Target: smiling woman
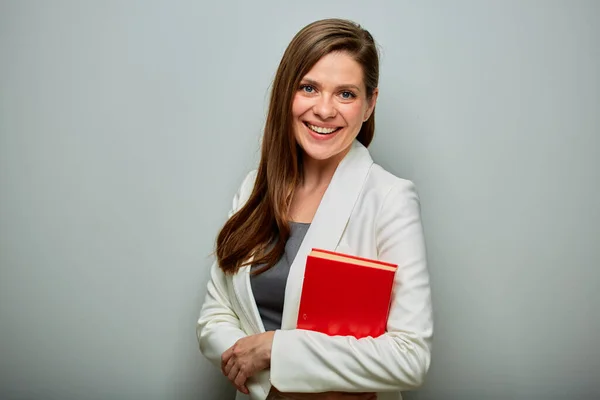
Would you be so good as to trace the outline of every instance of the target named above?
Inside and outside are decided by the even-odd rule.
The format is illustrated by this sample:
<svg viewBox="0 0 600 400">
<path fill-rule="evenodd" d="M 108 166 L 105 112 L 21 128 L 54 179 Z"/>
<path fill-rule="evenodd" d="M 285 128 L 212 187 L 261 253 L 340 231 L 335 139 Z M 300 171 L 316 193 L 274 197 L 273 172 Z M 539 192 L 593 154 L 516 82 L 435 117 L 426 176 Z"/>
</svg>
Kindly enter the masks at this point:
<svg viewBox="0 0 600 400">
<path fill-rule="evenodd" d="M 295 139 L 304 152 L 304 156 L 314 160 L 329 160 L 339 162 L 349 150 L 363 123 L 368 120 L 374 109 L 378 90 L 373 88 L 369 98 L 364 84 L 362 67 L 351 55 L 343 51 L 337 51 L 323 56 L 303 78 L 299 89 L 294 96 L 292 111 L 294 119 L 294 127 Z"/>
<path fill-rule="evenodd" d="M 326 19 L 309 24 L 294 37 L 283 55 L 273 84 L 259 167 L 248 174 L 234 198 L 229 218 L 218 235 L 216 255 L 197 327 L 200 350 L 239 389 L 238 398 L 355 399 L 401 399 L 401 391 L 415 389 L 422 384 L 429 367 L 433 326 L 429 281 L 418 195 L 412 182 L 392 175 L 374 162 L 367 149 L 373 138 L 375 128 L 374 113 L 378 95 L 379 62 L 376 46 L 371 34 L 356 23 L 339 19 Z M 378 337 L 329 336 L 318 332 L 295 329 L 307 256 L 314 247 L 397 264 L 386 332 Z"/>
</svg>

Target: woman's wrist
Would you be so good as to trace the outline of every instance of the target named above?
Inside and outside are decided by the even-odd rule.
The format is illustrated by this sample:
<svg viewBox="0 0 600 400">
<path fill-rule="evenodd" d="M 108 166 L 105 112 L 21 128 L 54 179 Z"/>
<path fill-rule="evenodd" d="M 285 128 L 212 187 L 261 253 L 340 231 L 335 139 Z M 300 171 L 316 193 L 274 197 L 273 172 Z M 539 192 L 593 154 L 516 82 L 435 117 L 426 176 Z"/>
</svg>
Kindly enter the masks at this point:
<svg viewBox="0 0 600 400">
<path fill-rule="evenodd" d="M 265 350 L 265 358 L 268 362 L 270 366 L 271 360 L 272 350 L 272 346 L 275 333 L 275 331 L 268 331 L 263 333 L 265 336 L 266 345 Z"/>
</svg>

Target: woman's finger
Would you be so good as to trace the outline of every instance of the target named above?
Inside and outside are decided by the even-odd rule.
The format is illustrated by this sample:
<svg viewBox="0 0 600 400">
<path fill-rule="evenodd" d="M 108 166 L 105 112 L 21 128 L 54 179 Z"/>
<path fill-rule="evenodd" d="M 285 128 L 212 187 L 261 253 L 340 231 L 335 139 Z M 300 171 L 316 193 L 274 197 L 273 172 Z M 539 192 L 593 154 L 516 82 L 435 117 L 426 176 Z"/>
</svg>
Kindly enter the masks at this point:
<svg viewBox="0 0 600 400">
<path fill-rule="evenodd" d="M 221 363 L 223 367 L 227 362 L 228 362 L 231 357 L 233 353 L 233 346 L 232 346 L 222 354 L 221 359 Z"/>
<path fill-rule="evenodd" d="M 231 358 L 225 367 L 225 371 L 224 372 L 225 374 L 231 382 L 233 382 L 239 370 L 239 365 Z"/>
<path fill-rule="evenodd" d="M 247 378 L 244 372 L 240 369 L 237 374 L 237 375 L 233 381 L 234 385 L 238 388 L 238 390 L 246 394 L 248 394 L 248 390 L 245 384 Z"/>
<path fill-rule="evenodd" d="M 233 383 L 238 374 L 239 370 L 239 366 L 235 363 L 232 363 L 234 364 L 230 366 L 227 372 L 227 378 Z"/>
<path fill-rule="evenodd" d="M 244 385 L 240 388 L 238 388 L 238 390 L 247 395 L 249 395 L 250 394 L 248 389 L 246 385 Z"/>
</svg>

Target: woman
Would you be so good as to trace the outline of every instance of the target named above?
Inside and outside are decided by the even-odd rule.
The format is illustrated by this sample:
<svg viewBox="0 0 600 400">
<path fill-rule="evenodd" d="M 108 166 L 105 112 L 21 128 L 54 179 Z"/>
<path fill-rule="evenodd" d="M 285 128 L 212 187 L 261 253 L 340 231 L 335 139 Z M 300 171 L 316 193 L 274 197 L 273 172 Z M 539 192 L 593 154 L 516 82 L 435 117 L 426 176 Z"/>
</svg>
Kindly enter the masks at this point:
<svg viewBox="0 0 600 400">
<path fill-rule="evenodd" d="M 248 174 L 234 198 L 229 218 L 218 236 L 216 256 L 197 328 L 200 350 L 212 363 L 218 366 L 239 391 L 238 398 L 265 399 L 269 393 L 291 398 L 401 399 L 401 391 L 420 387 L 429 367 L 433 325 L 428 272 L 418 196 L 412 182 L 396 177 L 373 162 L 367 149 L 374 135 L 374 111 L 378 93 L 379 62 L 375 43 L 368 32 L 350 21 L 330 19 L 312 23 L 301 30 L 292 40 L 283 56 L 274 81 L 258 169 Z M 295 329 L 306 257 L 313 247 L 392 262 L 398 265 L 386 333 L 379 337 L 358 339 Z"/>
</svg>

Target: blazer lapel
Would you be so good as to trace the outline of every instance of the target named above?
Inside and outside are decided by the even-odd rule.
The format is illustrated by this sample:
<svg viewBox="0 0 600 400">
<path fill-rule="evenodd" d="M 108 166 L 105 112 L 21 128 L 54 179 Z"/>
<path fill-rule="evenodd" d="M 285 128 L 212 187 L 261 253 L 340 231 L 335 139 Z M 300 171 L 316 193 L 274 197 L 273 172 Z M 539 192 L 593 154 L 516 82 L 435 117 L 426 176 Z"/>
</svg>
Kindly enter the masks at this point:
<svg viewBox="0 0 600 400">
<path fill-rule="evenodd" d="M 248 327 L 254 334 L 264 332 L 264 329 L 252 290 L 250 280 L 250 266 L 243 267 L 232 277 L 235 294 L 239 303 L 239 306 L 247 319 L 252 325 Z"/>
<path fill-rule="evenodd" d="M 282 329 L 295 329 L 303 281 L 306 257 L 314 247 L 334 251 L 338 244 L 346 226 L 355 204 L 360 194 L 373 161 L 367 149 L 356 140 L 351 149 L 338 166 L 330 183 L 321 201 L 316 213 L 294 260 L 291 266 L 286 286 L 284 307 L 282 321 Z"/>
</svg>

